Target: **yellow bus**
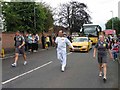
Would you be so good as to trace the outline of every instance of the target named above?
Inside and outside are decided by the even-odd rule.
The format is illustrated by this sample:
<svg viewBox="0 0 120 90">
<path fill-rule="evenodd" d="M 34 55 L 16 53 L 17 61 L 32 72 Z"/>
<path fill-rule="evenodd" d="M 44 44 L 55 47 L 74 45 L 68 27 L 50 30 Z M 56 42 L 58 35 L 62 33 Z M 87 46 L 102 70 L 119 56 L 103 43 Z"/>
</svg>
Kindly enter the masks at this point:
<svg viewBox="0 0 120 90">
<path fill-rule="evenodd" d="M 102 30 L 103 29 L 99 26 L 101 25 L 93 24 L 84 24 L 82 30 L 82 31 L 84 35 L 89 37 L 92 42 L 92 44 L 96 44 L 98 42 L 98 38 L 99 34 Z"/>
</svg>

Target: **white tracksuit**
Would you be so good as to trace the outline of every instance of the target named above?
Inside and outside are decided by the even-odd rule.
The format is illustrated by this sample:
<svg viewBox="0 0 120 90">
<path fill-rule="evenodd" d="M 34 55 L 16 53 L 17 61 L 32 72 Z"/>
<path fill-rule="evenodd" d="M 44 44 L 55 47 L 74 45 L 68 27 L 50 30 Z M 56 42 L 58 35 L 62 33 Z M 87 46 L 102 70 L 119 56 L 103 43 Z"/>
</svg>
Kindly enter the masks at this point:
<svg viewBox="0 0 120 90">
<path fill-rule="evenodd" d="M 73 49 L 73 47 L 70 41 L 65 37 L 57 37 L 55 41 L 55 42 L 57 45 L 57 57 L 60 61 L 62 65 L 62 67 L 65 67 L 66 65 L 66 61 L 67 57 L 66 52 L 66 44 L 72 47 Z"/>
</svg>

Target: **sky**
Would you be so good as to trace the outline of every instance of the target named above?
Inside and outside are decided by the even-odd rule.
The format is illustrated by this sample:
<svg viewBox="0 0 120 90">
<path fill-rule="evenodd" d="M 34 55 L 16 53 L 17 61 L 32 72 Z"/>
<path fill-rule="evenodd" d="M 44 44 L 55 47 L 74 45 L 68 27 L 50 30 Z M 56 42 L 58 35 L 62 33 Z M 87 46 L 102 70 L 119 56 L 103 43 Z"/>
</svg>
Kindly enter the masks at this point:
<svg viewBox="0 0 120 90">
<path fill-rule="evenodd" d="M 102 27 L 103 31 L 105 28 L 105 24 L 108 20 L 112 18 L 112 16 L 114 17 L 118 17 L 118 3 L 120 0 L 72 0 L 73 1 L 78 1 L 82 3 L 84 3 L 88 6 L 88 10 L 90 11 L 89 13 L 92 18 L 91 22 L 92 21 L 94 24 L 98 24 Z M 58 8 L 60 4 L 62 4 L 70 2 L 71 0 L 36 0 L 36 2 L 44 2 L 49 5 L 53 8 Z M 10 0 L 5 0 L 8 1 Z M 28 1 L 30 0 L 25 0 Z M 113 11 L 113 16 L 112 14 Z"/>
<path fill-rule="evenodd" d="M 118 3 L 120 0 L 74 0 L 76 1 L 80 1 L 78 2 L 85 3 L 87 5 L 90 12 L 89 13 L 92 18 L 92 22 L 96 24 L 98 24 L 102 27 L 103 31 L 105 28 L 105 24 L 108 20 L 112 18 L 112 11 L 113 13 L 113 17 L 118 17 Z M 60 4 L 67 3 L 72 0 L 37 0 L 37 2 L 44 2 L 49 5 L 53 8 L 55 8 L 59 7 Z"/>
</svg>

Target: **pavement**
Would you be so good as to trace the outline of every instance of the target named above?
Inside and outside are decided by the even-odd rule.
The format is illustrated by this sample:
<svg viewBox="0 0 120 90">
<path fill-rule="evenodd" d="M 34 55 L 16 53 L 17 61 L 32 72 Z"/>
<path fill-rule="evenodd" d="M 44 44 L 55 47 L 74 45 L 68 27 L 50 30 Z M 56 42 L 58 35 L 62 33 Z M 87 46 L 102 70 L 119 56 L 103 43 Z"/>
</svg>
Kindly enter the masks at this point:
<svg viewBox="0 0 120 90">
<path fill-rule="evenodd" d="M 23 64 L 23 59 L 21 55 L 19 58 L 18 66 L 14 68 L 10 66 L 13 63 L 14 59 L 13 57 L 10 57 L 3 59 L 2 64 L 2 87 L 5 88 L 118 88 L 120 84 L 117 83 L 119 83 L 118 76 L 119 78 L 118 69 L 119 65 L 117 61 L 114 62 L 111 60 L 108 61 L 108 68 L 107 77 L 107 81 L 108 82 L 104 83 L 102 77 L 99 77 L 98 74 L 99 73 L 98 69 L 98 65 L 97 60 L 92 57 L 93 53 L 93 49 L 88 52 L 69 52 L 68 50 L 67 57 L 67 66 L 65 72 L 61 72 L 60 67 L 60 63 L 57 59 L 56 55 L 56 51 L 55 48 L 51 48 L 48 50 L 43 50 L 36 53 L 33 53 L 27 54 L 27 57 L 28 63 L 25 67 Z"/>
</svg>

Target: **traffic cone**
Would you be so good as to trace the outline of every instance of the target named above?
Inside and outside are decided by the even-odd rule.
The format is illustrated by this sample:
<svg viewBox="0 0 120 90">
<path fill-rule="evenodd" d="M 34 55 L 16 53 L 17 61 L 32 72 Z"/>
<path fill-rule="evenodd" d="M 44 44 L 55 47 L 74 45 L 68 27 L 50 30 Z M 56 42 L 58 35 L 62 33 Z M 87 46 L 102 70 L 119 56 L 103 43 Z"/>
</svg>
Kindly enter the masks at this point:
<svg viewBox="0 0 120 90">
<path fill-rule="evenodd" d="M 1 53 L 1 57 L 4 58 L 5 56 L 5 51 L 2 47 Z"/>
</svg>

